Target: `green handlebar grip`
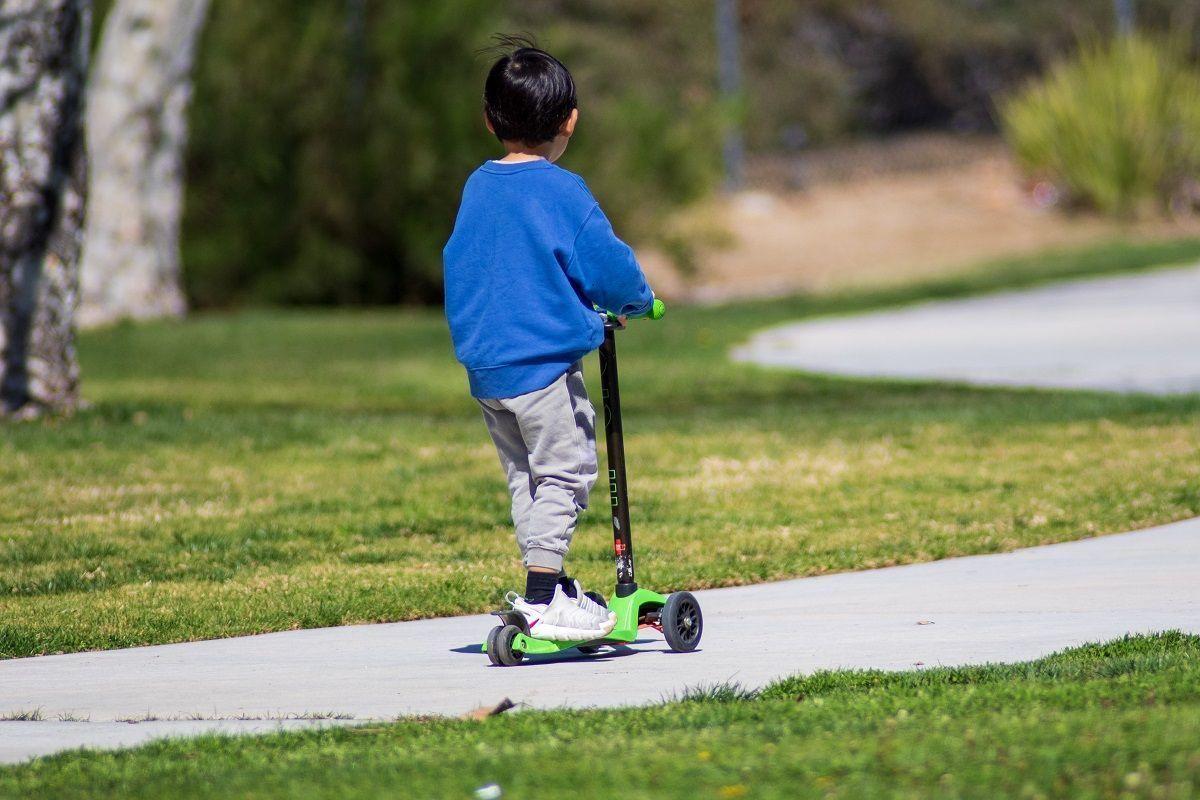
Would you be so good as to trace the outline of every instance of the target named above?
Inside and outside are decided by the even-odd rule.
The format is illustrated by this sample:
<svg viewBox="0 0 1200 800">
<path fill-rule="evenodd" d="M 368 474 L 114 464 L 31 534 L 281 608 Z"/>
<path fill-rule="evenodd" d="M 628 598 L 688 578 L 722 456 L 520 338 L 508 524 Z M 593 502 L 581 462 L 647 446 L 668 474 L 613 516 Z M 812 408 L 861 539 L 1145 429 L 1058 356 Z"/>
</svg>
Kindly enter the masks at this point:
<svg viewBox="0 0 1200 800">
<path fill-rule="evenodd" d="M 663 318 L 665 314 L 665 305 L 662 300 L 655 297 L 650 308 L 645 314 L 638 315 L 634 318 L 643 318 L 653 320 L 659 320 Z M 604 313 L 611 320 L 618 320 L 618 315 L 610 311 Z"/>
</svg>

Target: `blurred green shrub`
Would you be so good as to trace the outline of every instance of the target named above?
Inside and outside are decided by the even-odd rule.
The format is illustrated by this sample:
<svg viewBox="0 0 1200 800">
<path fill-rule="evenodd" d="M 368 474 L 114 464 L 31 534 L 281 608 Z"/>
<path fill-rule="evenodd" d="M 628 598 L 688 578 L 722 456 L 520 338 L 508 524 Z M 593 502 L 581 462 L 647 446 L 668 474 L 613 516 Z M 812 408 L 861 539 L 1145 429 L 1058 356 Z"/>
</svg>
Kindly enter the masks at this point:
<svg viewBox="0 0 1200 800">
<path fill-rule="evenodd" d="M 1140 37 L 1119 37 L 1109 43 L 1087 43 L 1072 57 L 1054 67 L 1042 78 L 1002 104 L 1000 110 L 1004 132 L 1022 166 L 1034 177 L 1052 182 L 1072 201 L 1114 215 L 1131 215 L 1155 206 L 1163 210 L 1182 188 L 1200 176 L 1200 73 L 1188 63 L 1181 47 L 1169 42 Z"/>
<path fill-rule="evenodd" d="M 544 47 L 560 53 L 579 78 L 583 121 L 562 165 L 584 175 L 622 232 L 644 240 L 657 234 L 656 220 L 673 206 L 704 194 L 716 182 L 720 169 L 715 132 L 719 124 L 711 93 L 680 94 L 669 76 L 642 73 L 633 80 L 615 80 L 616 53 L 587 45 L 596 24 L 522 25 L 521 15 L 492 0 L 416 3 L 361 0 L 215 0 L 200 49 L 191 121 L 183 247 L 185 280 L 190 299 L 200 307 L 246 303 L 367 304 L 440 301 L 441 249 L 451 230 L 463 182 L 473 168 L 500 151 L 482 125 L 482 82 L 495 54 L 479 54 L 495 31 L 533 30 Z M 656 8 L 647 23 L 646 37 L 674 30 L 687 4 L 675 1 L 673 9 Z"/>
<path fill-rule="evenodd" d="M 530 32 L 570 66 L 580 86 L 582 125 L 562 165 L 584 175 L 623 235 L 643 243 L 656 241 L 686 263 L 690 245 L 662 223 L 672 209 L 710 192 L 720 177 L 719 130 L 740 114 L 750 150 L 768 152 L 917 127 L 984 128 L 992 126 L 992 99 L 1067 50 L 1080 35 L 1105 34 L 1112 17 L 1111 0 L 967 2 L 960 0 L 741 0 L 746 96 L 736 109 L 722 109 L 715 100 L 712 0 L 443 0 L 435 3 L 380 0 L 214 0 L 199 51 L 191 119 L 183 248 L 185 286 L 195 305 L 432 302 L 440 299 L 440 249 L 449 233 L 464 178 L 497 148 L 480 125 L 480 88 L 491 58 L 476 54 L 494 32 Z M 1194 31 L 1199 0 L 1138 0 L 1139 25 Z M 110 0 L 96 0 L 98 20 Z"/>
<path fill-rule="evenodd" d="M 753 150 L 770 151 L 835 141 L 858 135 L 878 135 L 906 129 L 931 128 L 976 131 L 994 130 L 994 100 L 1073 49 L 1079 41 L 1113 34 L 1114 0 L 772 0 L 741 0 L 747 96 L 747 143 Z M 1138 24 L 1142 30 L 1196 35 L 1200 0 L 1136 0 Z"/>
<path fill-rule="evenodd" d="M 440 249 L 452 224 L 461 184 L 470 166 L 483 157 L 487 141 L 479 135 L 481 66 L 473 54 L 496 24 L 489 0 L 458 0 L 454 3 L 355 3 L 342 0 L 215 0 L 199 52 L 191 121 L 183 247 L 185 283 L 192 302 L 204 306 L 244 303 L 377 303 L 433 300 L 439 291 Z"/>
<path fill-rule="evenodd" d="M 513 30 L 530 31 L 569 66 L 579 86 L 580 126 L 562 165 L 583 175 L 622 234 L 643 242 L 664 243 L 664 216 L 673 208 L 702 197 L 717 185 L 722 173 L 720 135 L 723 125 L 732 121 L 715 97 L 715 61 L 712 5 L 689 0 L 509 0 L 506 23 Z"/>
</svg>

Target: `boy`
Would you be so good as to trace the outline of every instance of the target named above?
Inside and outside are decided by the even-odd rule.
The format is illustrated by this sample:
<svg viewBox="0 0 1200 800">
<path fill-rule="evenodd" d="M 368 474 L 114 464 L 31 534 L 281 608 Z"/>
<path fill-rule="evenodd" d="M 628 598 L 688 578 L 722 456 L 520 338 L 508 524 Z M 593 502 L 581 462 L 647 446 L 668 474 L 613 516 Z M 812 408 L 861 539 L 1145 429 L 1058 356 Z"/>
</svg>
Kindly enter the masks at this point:
<svg viewBox="0 0 1200 800">
<path fill-rule="evenodd" d="M 545 638 L 582 641 L 602 637 L 614 629 L 615 616 L 586 596 L 579 584 L 562 573 L 563 559 L 597 474 L 594 413 L 585 389 L 580 360 L 603 340 L 603 322 L 593 305 L 620 315 L 645 313 L 654 299 L 631 249 L 619 239 L 581 178 L 554 165 L 573 135 L 579 115 L 573 78 L 563 64 L 543 50 L 506 39 L 517 47 L 494 63 L 485 82 L 484 123 L 507 150 L 503 158 L 485 163 L 467 179 L 454 230 L 443 252 L 446 311 L 457 358 L 467 369 L 471 393 L 479 403 L 508 481 L 517 540 L 527 572 L 524 598 L 510 592 L 505 598 L 526 617 L 534 633 Z"/>
</svg>

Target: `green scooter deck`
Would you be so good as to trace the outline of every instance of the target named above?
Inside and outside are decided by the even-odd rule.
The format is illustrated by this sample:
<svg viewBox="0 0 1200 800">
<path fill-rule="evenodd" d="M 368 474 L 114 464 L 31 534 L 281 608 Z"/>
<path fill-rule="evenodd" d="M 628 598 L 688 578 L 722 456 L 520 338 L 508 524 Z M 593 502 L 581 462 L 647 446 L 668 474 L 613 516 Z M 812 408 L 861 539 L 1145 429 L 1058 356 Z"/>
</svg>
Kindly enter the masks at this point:
<svg viewBox="0 0 1200 800">
<path fill-rule="evenodd" d="M 601 639 L 586 641 L 561 641 L 537 638 L 526 632 L 514 636 L 512 650 L 527 655 L 556 653 L 573 648 L 632 643 L 637 637 L 642 615 L 648 611 L 656 611 L 666 604 L 666 596 L 641 588 L 625 597 L 613 597 L 609 602 L 609 609 L 617 614 L 616 625 L 609 635 Z M 507 619 L 510 612 L 499 612 L 501 617 Z M 481 646 L 481 652 L 487 652 L 486 640 Z M 528 631 L 522 623 L 521 628 Z"/>
</svg>

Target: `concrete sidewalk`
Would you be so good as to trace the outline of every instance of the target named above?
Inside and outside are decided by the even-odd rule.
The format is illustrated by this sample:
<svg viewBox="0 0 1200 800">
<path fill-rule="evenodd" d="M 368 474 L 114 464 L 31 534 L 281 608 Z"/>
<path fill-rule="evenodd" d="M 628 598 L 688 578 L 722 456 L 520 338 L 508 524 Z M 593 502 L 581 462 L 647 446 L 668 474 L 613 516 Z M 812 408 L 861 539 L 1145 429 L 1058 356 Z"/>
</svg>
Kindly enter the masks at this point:
<svg viewBox="0 0 1200 800">
<path fill-rule="evenodd" d="M 731 681 L 755 688 L 782 676 L 824 668 L 865 667 L 892 669 L 1031 659 L 1064 647 L 1141 632 L 1177 629 L 1200 633 L 1200 523 L 1199 519 L 1142 531 L 1002 554 L 700 592 L 707 627 L 700 651 L 676 655 L 652 632 L 634 646 L 599 656 L 528 662 L 516 668 L 491 668 L 477 646 L 495 620 L 487 615 L 280 633 L 234 639 L 0 661 L 0 714 L 38 710 L 46 722 L 0 722 L 0 761 L 13 761 L 70 747 L 128 745 L 159 736 L 203 731 L 250 732 L 344 721 L 276 720 L 303 715 L 353 715 L 354 721 L 410 714 L 455 714 L 508 697 L 531 708 L 580 707 L 652 703 L 693 686 Z"/>
<path fill-rule="evenodd" d="M 931 302 L 890 311 L 801 322 L 763 331 L 733 353 L 736 360 L 842 375 L 963 381 L 976 384 L 1105 390 L 1164 394 L 1200 391 L 1200 265 L 1070 282 L 958 300 Z"/>
</svg>

